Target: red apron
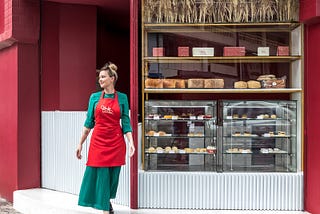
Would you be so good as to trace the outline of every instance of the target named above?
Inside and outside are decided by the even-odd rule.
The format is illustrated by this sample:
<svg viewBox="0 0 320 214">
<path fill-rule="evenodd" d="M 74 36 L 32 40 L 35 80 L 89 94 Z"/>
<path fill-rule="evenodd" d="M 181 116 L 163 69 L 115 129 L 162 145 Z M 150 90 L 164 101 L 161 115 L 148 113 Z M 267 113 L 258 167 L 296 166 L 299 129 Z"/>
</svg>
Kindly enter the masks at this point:
<svg viewBox="0 0 320 214">
<path fill-rule="evenodd" d="M 121 115 L 117 92 L 114 93 L 114 98 L 104 98 L 104 93 L 103 91 L 95 110 L 95 124 L 93 132 L 91 138 L 89 152 L 88 157 L 87 166 L 100 167 L 105 167 L 120 166 L 125 164 L 126 147 L 123 134 L 122 129 L 120 125 L 120 121 Z"/>
</svg>

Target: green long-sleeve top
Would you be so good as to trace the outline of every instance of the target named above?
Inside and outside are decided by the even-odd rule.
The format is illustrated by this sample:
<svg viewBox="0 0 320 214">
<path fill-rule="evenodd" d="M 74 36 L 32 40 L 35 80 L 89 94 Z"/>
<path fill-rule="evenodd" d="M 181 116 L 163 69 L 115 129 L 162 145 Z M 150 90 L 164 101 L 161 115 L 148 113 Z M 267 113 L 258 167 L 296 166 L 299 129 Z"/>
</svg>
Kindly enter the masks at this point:
<svg viewBox="0 0 320 214">
<path fill-rule="evenodd" d="M 128 102 L 127 95 L 118 91 L 117 90 L 118 97 L 118 101 L 120 106 L 121 116 L 121 124 L 123 133 L 132 132 L 132 128 L 130 123 L 129 110 L 129 106 Z M 91 94 L 89 101 L 87 113 L 87 117 L 85 121 L 84 126 L 90 129 L 94 127 L 95 123 L 94 113 L 97 105 L 101 96 L 102 91 L 100 91 Z M 114 94 L 105 94 L 104 97 L 107 98 L 114 98 Z"/>
</svg>

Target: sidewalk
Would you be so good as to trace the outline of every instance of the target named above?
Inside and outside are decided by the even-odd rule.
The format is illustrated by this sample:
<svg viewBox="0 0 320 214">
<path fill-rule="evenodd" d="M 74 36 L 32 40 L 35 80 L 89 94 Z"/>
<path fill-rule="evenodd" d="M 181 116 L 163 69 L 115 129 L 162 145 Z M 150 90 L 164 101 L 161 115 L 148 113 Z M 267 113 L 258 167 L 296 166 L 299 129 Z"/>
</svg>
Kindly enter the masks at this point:
<svg viewBox="0 0 320 214">
<path fill-rule="evenodd" d="M 10 203 L 5 202 L 1 202 L 0 214 L 4 214 L 72 214 L 102 214 L 102 212 L 94 209 L 89 208 L 81 207 L 77 205 L 77 196 L 70 194 L 51 190 L 43 189 L 31 189 L 29 190 L 20 190 L 14 192 L 14 203 L 13 207 L 21 213 L 15 211 Z M 113 206 L 116 214 L 163 214 L 163 213 L 168 214 L 262 214 L 306 214 L 309 212 L 297 211 L 262 211 L 240 210 L 196 210 L 162 209 L 141 209 L 133 210 L 126 206 L 114 204 Z"/>
<path fill-rule="evenodd" d="M 0 199 L 0 214 L 20 214 L 20 213 L 16 211 L 13 207 L 13 205 L 9 202 L 1 198 Z"/>
</svg>

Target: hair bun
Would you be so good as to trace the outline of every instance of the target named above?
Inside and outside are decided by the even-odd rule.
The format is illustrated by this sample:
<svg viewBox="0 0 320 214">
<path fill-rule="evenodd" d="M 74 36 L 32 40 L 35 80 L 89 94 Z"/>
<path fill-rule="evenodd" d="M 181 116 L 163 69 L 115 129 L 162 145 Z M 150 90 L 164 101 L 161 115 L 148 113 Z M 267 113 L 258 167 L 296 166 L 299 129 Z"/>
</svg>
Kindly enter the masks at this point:
<svg viewBox="0 0 320 214">
<path fill-rule="evenodd" d="M 117 66 L 115 64 L 111 63 L 110 63 L 108 67 L 113 71 L 117 71 Z"/>
</svg>

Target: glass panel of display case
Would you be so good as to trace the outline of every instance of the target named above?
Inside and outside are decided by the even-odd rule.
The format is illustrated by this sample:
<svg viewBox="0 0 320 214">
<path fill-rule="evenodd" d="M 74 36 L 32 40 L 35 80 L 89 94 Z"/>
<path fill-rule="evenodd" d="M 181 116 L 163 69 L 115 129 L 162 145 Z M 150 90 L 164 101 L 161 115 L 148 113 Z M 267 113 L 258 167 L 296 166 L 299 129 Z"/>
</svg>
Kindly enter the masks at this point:
<svg viewBox="0 0 320 214">
<path fill-rule="evenodd" d="M 297 123 L 296 119 L 297 115 L 297 106 L 296 101 L 275 101 L 225 101 L 221 102 L 221 108 L 223 120 L 222 149 L 223 158 L 222 159 L 223 171 L 244 171 L 275 172 L 295 172 L 297 169 L 296 151 L 297 153 Z"/>
<path fill-rule="evenodd" d="M 216 171 L 216 128 L 215 124 L 216 118 L 216 102 L 212 101 L 201 101 L 163 100 L 150 100 L 145 102 L 144 135 L 144 170 L 187 171 Z"/>
</svg>

